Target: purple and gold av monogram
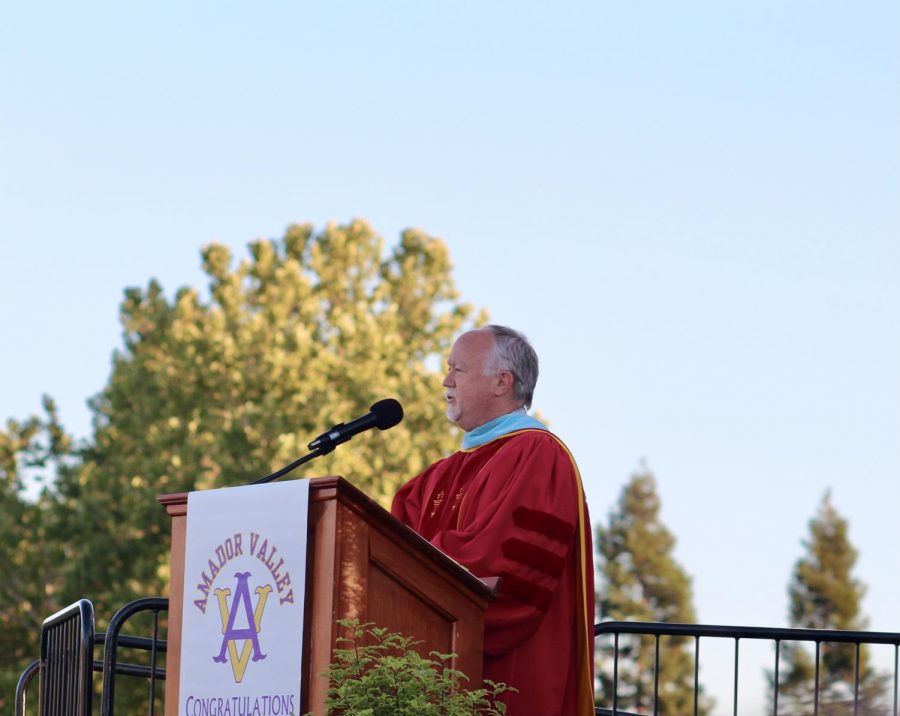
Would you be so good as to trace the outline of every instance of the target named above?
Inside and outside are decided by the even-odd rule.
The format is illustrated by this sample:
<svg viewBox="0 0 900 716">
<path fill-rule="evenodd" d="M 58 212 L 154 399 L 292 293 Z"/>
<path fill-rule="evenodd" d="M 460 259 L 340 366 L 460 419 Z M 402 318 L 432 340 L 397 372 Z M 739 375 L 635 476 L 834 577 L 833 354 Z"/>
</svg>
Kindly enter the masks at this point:
<svg viewBox="0 0 900 716">
<path fill-rule="evenodd" d="M 232 592 L 229 588 L 217 589 L 213 592 L 217 598 L 221 617 L 223 638 L 219 652 L 213 659 L 216 663 L 225 663 L 230 658 L 233 675 L 236 683 L 242 682 L 249 657 L 255 662 L 267 658 L 260 649 L 259 638 L 262 618 L 268 597 L 273 590 L 271 585 L 260 586 L 255 589 L 257 600 L 255 608 L 251 608 L 251 600 L 248 580 L 251 572 L 239 572 L 234 575 L 238 581 L 230 608 L 227 601 Z M 238 628 L 237 623 L 247 624 L 245 628 Z M 242 641 L 240 655 L 236 645 Z"/>
<path fill-rule="evenodd" d="M 210 595 L 215 597 L 221 622 L 222 639 L 217 654 L 213 655 L 213 661 L 220 664 L 230 663 L 235 683 L 242 683 L 249 661 L 257 662 L 267 658 L 260 645 L 262 620 L 270 595 L 276 593 L 278 605 L 292 604 L 294 600 L 290 573 L 284 570 L 285 562 L 284 558 L 276 559 L 279 549 L 259 533 L 251 531 L 247 540 L 244 533 L 238 532 L 221 541 L 207 560 L 206 569 L 202 570 L 196 584 L 197 595 L 192 604 L 205 616 Z M 245 567 L 250 559 L 252 565 L 263 567 L 263 574 L 273 582 L 254 588 L 255 602 L 249 585 L 254 573 Z M 227 572 L 225 567 L 238 562 L 238 571 L 233 572 L 234 587 L 215 586 Z"/>
</svg>

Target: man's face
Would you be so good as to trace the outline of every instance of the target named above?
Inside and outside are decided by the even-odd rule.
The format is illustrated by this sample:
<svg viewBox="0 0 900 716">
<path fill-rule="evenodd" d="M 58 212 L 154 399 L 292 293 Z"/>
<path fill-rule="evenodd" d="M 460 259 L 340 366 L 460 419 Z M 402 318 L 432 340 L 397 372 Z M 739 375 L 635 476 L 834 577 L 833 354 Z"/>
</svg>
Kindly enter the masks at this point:
<svg viewBox="0 0 900 716">
<path fill-rule="evenodd" d="M 496 386 L 496 376 L 485 374 L 485 366 L 494 342 L 494 337 L 490 332 L 482 330 L 467 332 L 459 337 L 453 345 L 448 361 L 448 371 L 442 385 L 446 388 L 447 408 L 447 417 L 465 431 L 469 431 L 496 417 L 495 412 L 494 390 Z"/>
</svg>

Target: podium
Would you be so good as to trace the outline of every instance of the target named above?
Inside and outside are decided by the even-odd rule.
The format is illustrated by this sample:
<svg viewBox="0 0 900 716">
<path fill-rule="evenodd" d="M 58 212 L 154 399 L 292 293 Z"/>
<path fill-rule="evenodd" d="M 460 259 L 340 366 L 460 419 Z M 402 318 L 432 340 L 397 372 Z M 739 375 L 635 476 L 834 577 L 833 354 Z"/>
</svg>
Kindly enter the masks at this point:
<svg viewBox="0 0 900 716">
<path fill-rule="evenodd" d="M 303 662 L 301 713 L 324 714 L 328 682 L 324 676 L 341 630 L 335 620 L 354 618 L 424 641 L 420 646 L 423 655 L 432 650 L 457 654 L 452 666 L 469 676 L 468 688 L 477 688 L 481 682 L 484 613 L 493 589 L 413 532 L 342 477 L 323 477 L 310 480 L 304 625 Z M 187 519 L 187 492 L 158 497 L 172 519 L 171 564 L 165 716 L 178 715 L 185 547 Z"/>
</svg>

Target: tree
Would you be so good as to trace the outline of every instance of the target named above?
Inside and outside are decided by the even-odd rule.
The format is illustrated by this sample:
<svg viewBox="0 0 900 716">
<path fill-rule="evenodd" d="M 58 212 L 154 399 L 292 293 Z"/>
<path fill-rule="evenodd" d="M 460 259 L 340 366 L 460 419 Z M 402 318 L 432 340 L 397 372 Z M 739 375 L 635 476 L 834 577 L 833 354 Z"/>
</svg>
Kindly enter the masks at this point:
<svg viewBox="0 0 900 716">
<path fill-rule="evenodd" d="M 853 630 L 865 630 L 868 621 L 861 615 L 861 603 L 866 588 L 852 573 L 858 553 L 849 541 L 847 522 L 832 505 L 830 492 L 825 492 L 815 516 L 809 521 L 809 538 L 802 543 L 807 553 L 796 562 L 788 588 L 790 625 L 801 628 Z M 819 712 L 822 716 L 851 712 L 854 689 L 856 653 L 854 645 L 826 643 L 821 645 Z M 796 644 L 787 643 L 783 646 L 779 679 L 779 713 L 811 713 L 814 700 L 815 660 L 813 655 Z M 868 650 L 863 646 L 859 651 L 860 714 L 875 714 L 886 713 L 881 703 L 885 686 L 884 678 L 870 665 Z"/>
<path fill-rule="evenodd" d="M 388 433 L 370 432 L 290 477 L 344 474 L 385 505 L 401 483 L 456 446 L 456 431 L 443 415 L 440 366 L 456 333 L 485 317 L 474 317 L 472 307 L 458 301 L 446 244 L 416 229 L 403 232 L 398 246 L 385 254 L 382 240 L 365 221 L 329 225 L 317 233 L 308 225 L 291 225 L 282 240 L 258 240 L 250 245 L 250 256 L 235 267 L 228 249 L 215 243 L 202 249 L 203 268 L 209 279 L 208 293 L 184 286 L 169 299 L 157 281 L 151 280 L 145 289 L 127 288 L 120 312 L 124 344 L 115 354 L 107 386 L 90 401 L 94 431 L 73 462 L 63 465 L 45 505 L 59 552 L 45 572 L 60 585 L 55 594 L 56 609 L 84 595 L 94 601 L 99 619 L 107 618 L 121 605 L 139 596 L 165 593 L 168 580 L 169 519 L 155 498 L 161 494 L 242 484 L 273 471 L 305 453 L 305 444 L 333 423 L 361 415 L 378 399 L 393 395 L 405 406 L 405 421 Z"/>
<path fill-rule="evenodd" d="M 600 565 L 599 591 L 597 597 L 600 620 L 656 621 L 663 622 L 692 623 L 697 621 L 692 603 L 691 580 L 673 556 L 675 539 L 659 518 L 660 504 L 654 476 L 643 466 L 624 487 L 616 507 L 609 515 L 608 524 L 597 527 L 597 547 Z M 624 635 L 619 637 L 618 686 L 618 708 L 653 713 L 655 641 L 647 637 L 629 637 Z M 659 713 L 674 716 L 694 713 L 694 658 L 689 643 L 683 638 L 664 638 L 660 640 L 658 697 Z M 608 706 L 613 700 L 612 660 L 613 644 L 603 642 L 599 647 L 601 662 L 599 672 L 601 703 Z M 707 714 L 712 706 L 711 700 L 700 692 L 698 696 L 698 713 Z"/>
<path fill-rule="evenodd" d="M 22 669 L 38 656 L 37 644 L 42 620 L 58 609 L 56 597 L 61 587 L 60 579 L 54 575 L 63 555 L 55 533 L 51 498 L 46 489 L 34 496 L 28 486 L 45 481 L 48 475 L 64 468 L 64 459 L 72 451 L 71 438 L 61 429 L 55 405 L 51 399 L 44 398 L 44 415 L 21 421 L 9 419 L 5 427 L 0 429 L 0 653 L 4 654 L 3 667 L 0 671 L 0 713 L 12 713 L 16 681 Z"/>
</svg>

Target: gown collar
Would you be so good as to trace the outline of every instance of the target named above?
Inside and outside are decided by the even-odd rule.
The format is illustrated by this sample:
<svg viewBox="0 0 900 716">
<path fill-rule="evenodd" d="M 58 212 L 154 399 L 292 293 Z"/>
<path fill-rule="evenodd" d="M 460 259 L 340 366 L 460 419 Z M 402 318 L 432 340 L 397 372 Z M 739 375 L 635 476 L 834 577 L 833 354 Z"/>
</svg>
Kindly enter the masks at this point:
<svg viewBox="0 0 900 716">
<path fill-rule="evenodd" d="M 524 429 L 534 429 L 547 430 L 546 426 L 538 420 L 528 415 L 522 408 L 494 419 L 464 434 L 462 446 L 463 449 L 471 449 L 485 444 L 508 433 Z"/>
</svg>

